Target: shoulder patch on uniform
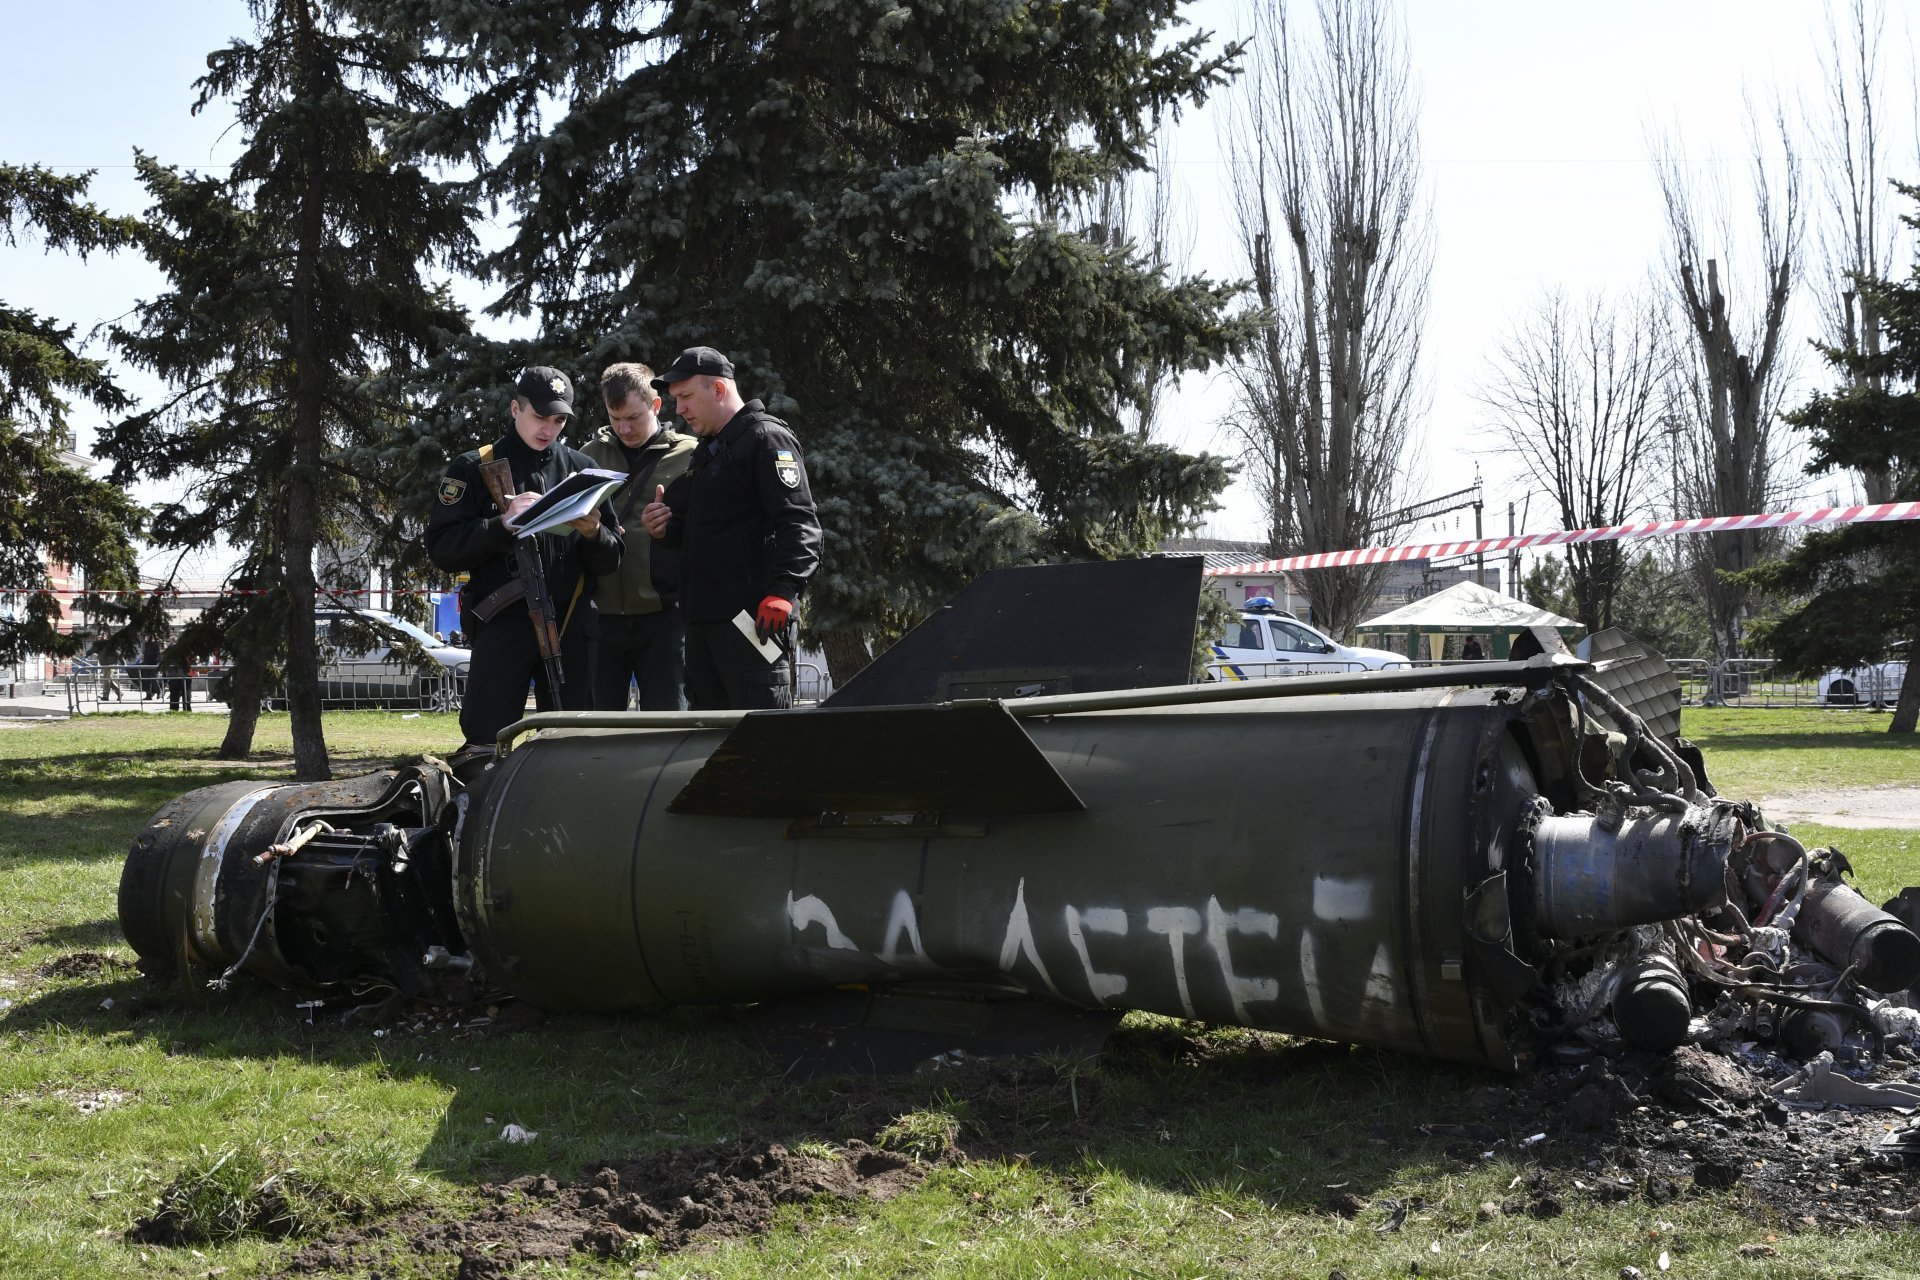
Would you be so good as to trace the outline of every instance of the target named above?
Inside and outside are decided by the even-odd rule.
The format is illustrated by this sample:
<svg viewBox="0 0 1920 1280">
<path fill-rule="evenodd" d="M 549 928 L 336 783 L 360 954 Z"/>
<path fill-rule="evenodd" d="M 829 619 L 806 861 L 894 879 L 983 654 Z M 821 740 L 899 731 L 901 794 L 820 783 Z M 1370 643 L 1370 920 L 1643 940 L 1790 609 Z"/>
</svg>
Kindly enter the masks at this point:
<svg viewBox="0 0 1920 1280">
<path fill-rule="evenodd" d="M 464 495 L 468 486 L 466 481 L 451 477 L 444 477 L 440 485 L 438 492 L 441 503 L 451 505 L 458 503 Z"/>
<path fill-rule="evenodd" d="M 788 488 L 797 488 L 799 477 L 799 468 L 793 451 L 781 449 L 775 451 L 774 456 L 776 477 Z"/>
</svg>

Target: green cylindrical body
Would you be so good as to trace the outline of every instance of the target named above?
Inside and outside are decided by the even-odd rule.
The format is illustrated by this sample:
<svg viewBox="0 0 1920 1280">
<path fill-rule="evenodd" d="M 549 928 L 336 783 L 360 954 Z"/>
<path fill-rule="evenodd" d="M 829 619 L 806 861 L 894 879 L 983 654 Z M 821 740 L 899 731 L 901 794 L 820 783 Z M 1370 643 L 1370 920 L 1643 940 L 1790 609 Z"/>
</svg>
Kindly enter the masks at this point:
<svg viewBox="0 0 1920 1280">
<path fill-rule="evenodd" d="M 1505 1000 L 1468 939 L 1468 893 L 1510 867 L 1536 786 L 1526 763 L 1524 701 L 1515 688 L 1445 688 L 1024 717 L 1020 722 L 1086 809 L 1032 816 L 954 815 L 880 838 L 784 821 L 672 814 L 667 807 L 726 736 L 724 729 L 645 728 L 548 730 L 508 752 L 466 814 L 454 870 L 463 933 L 489 976 L 542 1006 L 599 1010 L 744 1001 L 846 984 L 986 985 L 1077 1006 L 1143 1009 L 1510 1067 Z"/>
</svg>

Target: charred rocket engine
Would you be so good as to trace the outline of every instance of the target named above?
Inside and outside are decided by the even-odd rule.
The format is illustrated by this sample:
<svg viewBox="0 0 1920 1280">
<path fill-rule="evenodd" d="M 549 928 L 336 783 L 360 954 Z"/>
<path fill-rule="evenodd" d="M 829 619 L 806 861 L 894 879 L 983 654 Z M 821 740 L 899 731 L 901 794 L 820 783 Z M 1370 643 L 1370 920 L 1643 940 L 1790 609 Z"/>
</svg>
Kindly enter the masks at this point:
<svg viewBox="0 0 1920 1280">
<path fill-rule="evenodd" d="M 870 1018 L 967 1031 L 1012 1004 L 1061 1010 L 1144 1010 L 1517 1069 L 1545 1043 L 1605 1033 L 1654 1050 L 1680 1044 L 1699 1012 L 1750 1016 L 1817 1046 L 1873 1021 L 1878 1000 L 1920 977 L 1920 938 L 1843 883 L 1841 860 L 1770 829 L 1753 806 L 1716 795 L 1678 729 L 1678 687 L 1659 660 L 1629 642 L 1585 659 L 1546 650 L 1518 662 L 1185 686 L 1198 566 L 1169 559 L 1127 567 L 1134 596 L 1175 602 L 1116 638 L 1122 662 L 1094 654 L 1073 602 L 1109 589 L 1116 566 L 1065 566 L 991 574 L 820 707 L 771 713 L 545 714 L 506 731 L 497 758 L 463 781 L 436 760 L 330 785 L 223 783 L 171 801 L 138 837 L 123 874 L 119 915 L 144 967 L 157 974 L 253 975 L 293 989 L 454 999 L 501 992 L 552 1010 L 618 1011 L 860 992 Z"/>
</svg>

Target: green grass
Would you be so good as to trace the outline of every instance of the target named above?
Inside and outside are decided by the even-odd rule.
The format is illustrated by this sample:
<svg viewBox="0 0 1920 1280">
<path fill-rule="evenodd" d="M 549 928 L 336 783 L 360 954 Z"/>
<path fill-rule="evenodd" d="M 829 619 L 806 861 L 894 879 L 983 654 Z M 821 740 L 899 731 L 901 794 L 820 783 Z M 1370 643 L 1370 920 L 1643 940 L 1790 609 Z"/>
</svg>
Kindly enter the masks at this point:
<svg viewBox="0 0 1920 1280">
<path fill-rule="evenodd" d="M 1724 796 L 1750 798 L 1839 787 L 1920 786 L 1920 735 L 1889 735 L 1887 715 L 1866 710 L 1687 708 L 1682 715 L 1682 733 L 1704 751 L 1712 784 Z M 1842 849 L 1855 869 L 1855 886 L 1878 905 L 1907 885 L 1920 884 L 1920 832 L 1888 829 L 1852 829 L 1797 822 L 1790 829 L 1807 847 L 1826 846 Z"/>
<path fill-rule="evenodd" d="M 1842 786 L 1920 785 L 1920 735 L 1889 735 L 1887 715 L 1864 710 L 1685 708 L 1682 717 L 1682 733 L 1705 753 L 1712 782 L 1723 795 L 1746 796 Z"/>
<path fill-rule="evenodd" d="M 1670 1251 L 1677 1275 L 1691 1277 L 1896 1276 L 1920 1272 L 1920 1241 L 1913 1232 L 1791 1233 L 1712 1193 L 1661 1206 L 1568 1199 L 1564 1217 L 1476 1216 L 1482 1201 L 1502 1201 L 1526 1166 L 1504 1159 L 1463 1168 L 1413 1125 L 1449 1117 L 1483 1073 L 1411 1058 L 1133 1015 L 1112 1038 L 1103 1064 L 1044 1060 L 992 1096 L 969 1094 L 938 1074 L 889 1085 L 899 1104 L 876 1120 L 857 1083 L 788 1084 L 730 1010 L 542 1019 L 521 1030 L 402 1024 L 377 1037 L 369 1027 L 305 1022 L 288 994 L 242 984 L 226 995 L 147 985 L 117 931 L 114 893 L 127 844 L 160 805 L 185 789 L 241 777 L 287 777 L 285 716 L 264 718 L 258 758 L 240 765 L 211 758 L 225 725 L 213 717 L 120 717 L 0 729 L 0 996 L 12 1005 L 0 1018 L 0 1277 L 251 1276 L 279 1271 L 296 1245 L 275 1236 L 420 1204 L 464 1212 L 483 1183 L 541 1171 L 572 1179 L 591 1161 L 758 1134 L 816 1154 L 858 1136 L 934 1163 L 955 1147 L 991 1154 L 934 1169 L 917 1188 L 883 1205 L 786 1207 L 772 1232 L 669 1256 L 637 1249 L 611 1261 L 578 1257 L 528 1274 L 594 1276 L 1012 1276 L 1408 1276 L 1611 1276 Z M 1723 791 L 1782 774 L 1817 784 L 1920 780 L 1920 759 L 1860 714 L 1688 712 Z M 456 743 L 451 717 L 329 716 L 329 741 L 345 774 Z M 1913 881 L 1912 832 L 1822 832 L 1887 884 Z M 127 1229 L 164 1208 L 181 1228 L 177 1245 L 131 1240 Z M 1330 1183 L 1372 1204 L 1351 1220 L 1323 1210 Z M 400 1276 L 452 1276 L 451 1258 L 396 1259 Z M 1398 1232 L 1380 1233 L 1387 1197 L 1417 1203 Z M 1771 1235 L 1780 1256 L 1750 1261 L 1736 1247 Z M 527 1146 L 497 1140 L 509 1121 L 539 1132 Z"/>
</svg>

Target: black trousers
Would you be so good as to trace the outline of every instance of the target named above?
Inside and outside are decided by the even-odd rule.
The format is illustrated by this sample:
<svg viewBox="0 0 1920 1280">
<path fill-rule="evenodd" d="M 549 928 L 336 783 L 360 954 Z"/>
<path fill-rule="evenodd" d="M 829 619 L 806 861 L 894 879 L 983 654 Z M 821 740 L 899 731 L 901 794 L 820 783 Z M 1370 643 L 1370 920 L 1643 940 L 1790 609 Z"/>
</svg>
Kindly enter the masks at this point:
<svg viewBox="0 0 1920 1280">
<path fill-rule="evenodd" d="M 731 622 L 688 622 L 686 628 L 686 684 L 693 710 L 755 710 L 790 707 L 789 661 L 784 654 L 771 665 Z"/>
<path fill-rule="evenodd" d="M 522 718 L 529 682 L 533 684 L 538 710 L 591 710 L 596 622 L 591 604 L 580 602 L 562 637 L 563 686 L 556 699 L 550 686 L 524 602 L 512 604 L 486 623 L 466 615 L 471 656 L 468 681 L 463 697 L 460 725 L 467 742 L 492 746 L 500 730 Z"/>
<path fill-rule="evenodd" d="M 600 614 L 594 694 L 596 710 L 622 711 L 628 709 L 631 682 L 638 685 L 640 709 L 648 711 L 687 710 L 685 664 L 686 630 L 678 609 L 671 608 L 649 614 Z"/>
</svg>

